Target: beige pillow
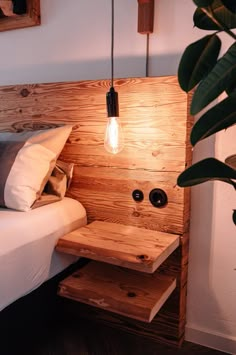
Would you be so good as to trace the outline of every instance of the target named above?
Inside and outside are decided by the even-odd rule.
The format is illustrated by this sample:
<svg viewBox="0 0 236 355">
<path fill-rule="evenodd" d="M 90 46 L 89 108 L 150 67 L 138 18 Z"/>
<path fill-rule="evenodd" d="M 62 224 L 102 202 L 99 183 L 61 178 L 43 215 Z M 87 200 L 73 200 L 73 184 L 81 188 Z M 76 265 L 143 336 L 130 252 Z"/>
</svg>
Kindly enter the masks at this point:
<svg viewBox="0 0 236 355">
<path fill-rule="evenodd" d="M 31 131 L 16 133 L 0 133 L 0 206 L 23 211 L 28 211 L 41 194 L 47 181 L 51 174 L 56 163 L 56 161 L 64 146 L 72 130 L 72 126 L 67 125 L 56 128 L 37 131 Z"/>
<path fill-rule="evenodd" d="M 35 202 L 32 208 L 37 208 L 42 206 L 48 204 L 56 202 L 60 200 L 65 196 L 66 192 L 70 185 L 72 179 L 73 173 L 74 163 L 68 163 L 57 160 L 56 165 L 53 170 L 51 175 L 49 178 L 41 195 Z"/>
</svg>

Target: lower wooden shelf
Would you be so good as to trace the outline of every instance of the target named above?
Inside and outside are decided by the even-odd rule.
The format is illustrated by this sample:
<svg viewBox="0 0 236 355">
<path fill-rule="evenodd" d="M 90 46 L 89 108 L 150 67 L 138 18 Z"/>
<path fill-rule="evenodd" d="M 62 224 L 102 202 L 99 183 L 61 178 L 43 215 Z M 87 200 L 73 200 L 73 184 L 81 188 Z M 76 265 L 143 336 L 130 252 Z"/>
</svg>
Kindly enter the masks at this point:
<svg viewBox="0 0 236 355">
<path fill-rule="evenodd" d="M 175 278 L 161 274 L 157 271 L 152 274 L 143 273 L 103 263 L 92 261 L 82 268 L 61 282 L 59 286 L 58 295 L 65 297 L 119 314 L 146 322 L 151 322 L 154 317 L 175 288 L 176 284 Z"/>
</svg>

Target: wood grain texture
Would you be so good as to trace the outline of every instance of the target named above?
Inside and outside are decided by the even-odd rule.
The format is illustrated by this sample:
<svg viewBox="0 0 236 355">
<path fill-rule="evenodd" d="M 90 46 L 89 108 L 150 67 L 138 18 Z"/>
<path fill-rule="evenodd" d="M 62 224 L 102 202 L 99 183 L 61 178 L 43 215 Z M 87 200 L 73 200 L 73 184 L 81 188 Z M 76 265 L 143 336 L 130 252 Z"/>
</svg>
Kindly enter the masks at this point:
<svg viewBox="0 0 236 355">
<path fill-rule="evenodd" d="M 134 170 L 102 168 L 75 167 L 73 181 L 68 195 L 79 199 L 86 207 L 88 214 L 88 219 L 90 222 L 94 220 L 102 220 L 136 226 L 154 230 L 158 230 L 169 233 L 182 234 L 186 228 L 185 219 L 189 215 L 183 213 L 185 195 L 185 191 L 176 185 L 176 173 L 172 173 L 164 174 L 160 172 L 154 172 L 143 170 Z M 149 201 L 149 192 L 156 187 L 162 188 L 168 194 L 168 204 L 163 208 L 154 208 Z M 132 191 L 136 189 L 141 189 L 144 194 L 144 200 L 140 203 L 135 202 L 132 197 Z M 87 196 L 92 196 L 91 200 Z"/>
<path fill-rule="evenodd" d="M 18 131 L 20 127 L 29 126 L 34 123 L 51 125 L 67 123 L 75 125 L 72 134 L 61 155 L 62 160 L 71 161 L 76 164 L 74 180 L 68 195 L 81 200 L 87 210 L 89 221 L 102 220 L 137 226 L 170 233 L 183 234 L 188 227 L 189 214 L 185 208 L 185 190 L 176 186 L 176 180 L 179 173 L 191 162 L 191 148 L 186 145 L 191 119 L 187 116 L 188 96 L 180 90 L 176 77 L 162 77 L 160 78 L 140 78 L 120 79 L 115 81 L 115 85 L 119 93 L 120 119 L 123 124 L 126 145 L 124 151 L 114 156 L 105 151 L 103 145 L 103 135 L 105 130 L 106 118 L 105 95 L 109 87 L 108 80 L 7 86 L 0 88 L 0 130 L 9 130 Z M 169 199 L 168 205 L 162 209 L 154 208 L 150 203 L 148 197 L 150 190 L 156 187 L 161 188 L 166 191 Z M 142 203 L 135 203 L 131 196 L 132 188 L 143 189 L 145 198 Z M 93 198 L 89 198 L 92 188 Z"/>
<path fill-rule="evenodd" d="M 179 300 L 178 298 L 179 290 L 175 289 L 172 294 L 165 303 L 150 323 L 148 323 L 130 318 L 125 316 L 116 314 L 105 310 L 101 310 L 95 307 L 92 307 L 82 303 L 73 301 L 69 302 L 67 298 L 62 298 L 63 307 L 62 308 L 66 318 L 70 323 L 78 322 L 78 319 L 89 319 L 96 322 L 101 323 L 113 328 L 120 329 L 126 332 L 161 343 L 169 344 L 173 346 L 180 346 L 184 338 L 184 331 L 180 335 L 179 326 L 179 319 L 176 313 L 179 311 L 178 304 L 179 306 Z"/>
<path fill-rule="evenodd" d="M 70 233 L 59 239 L 55 250 L 73 255 L 82 256 L 94 260 L 100 261 L 147 273 L 153 273 L 163 262 L 179 245 L 179 236 L 171 234 L 118 224 L 95 221 Z"/>
<path fill-rule="evenodd" d="M 173 277 L 177 277 L 177 287 L 169 298 L 154 318 L 151 323 L 145 323 L 140 321 L 136 321 L 130 318 L 113 314 L 109 312 L 102 312 L 93 307 L 89 308 L 81 304 L 66 304 L 67 310 L 72 320 L 77 315 L 82 314 L 89 318 L 97 320 L 112 327 L 124 330 L 130 333 L 144 337 L 162 343 L 180 346 L 184 338 L 184 333 L 186 318 L 185 319 L 186 314 L 181 307 L 183 306 L 184 301 L 186 301 L 185 297 L 186 293 L 186 279 L 184 283 L 180 276 L 181 272 L 180 260 L 181 258 L 181 248 L 179 248 L 159 267 L 158 272 L 163 275 L 168 275 Z"/>
<path fill-rule="evenodd" d="M 151 275 L 136 273 L 130 270 L 98 262 L 90 262 L 90 263 L 64 280 L 60 282 L 59 289 L 59 295 L 100 308 L 146 322 L 150 322 L 173 291 L 176 286 L 176 282 L 174 278 L 161 275 L 156 272 Z"/>
<path fill-rule="evenodd" d="M 104 150 L 103 139 L 106 123 L 106 93 L 109 89 L 110 80 L 104 80 L 8 86 L 0 87 L 0 131 L 19 131 L 23 129 L 32 129 L 62 124 L 73 124 L 73 131 L 60 157 L 63 160 L 75 162 L 75 173 L 68 195 L 80 200 L 86 208 L 89 222 L 96 220 L 117 223 L 181 235 L 180 246 L 160 267 L 161 273 L 175 277 L 177 281 L 177 288 L 149 326 L 117 316 L 106 315 L 100 312 L 97 318 L 105 322 L 113 322 L 114 326 L 123 328 L 131 332 L 156 339 L 160 341 L 180 344 L 183 339 L 186 316 L 186 291 L 188 256 L 188 237 L 190 214 L 190 189 L 179 189 L 176 185 L 178 174 L 191 164 L 192 155 L 189 137 L 193 119 L 188 113 L 191 97 L 181 91 L 176 76 L 154 78 L 138 78 L 118 79 L 113 82 L 119 95 L 120 119 L 122 123 L 125 137 L 125 149 L 119 154 L 113 156 Z M 148 196 L 153 187 L 165 190 L 168 196 L 168 204 L 163 208 L 155 208 L 150 204 Z M 133 189 L 141 189 L 144 193 L 144 200 L 139 204 L 132 199 Z M 91 310 L 94 317 L 96 312 Z"/>
<path fill-rule="evenodd" d="M 40 25 L 41 21 L 40 16 L 40 0 L 26 0 L 27 6 L 27 13 L 25 14 L 14 16 L 7 17 L 3 18 L 0 19 L 0 32 L 2 31 L 11 30 Z"/>
</svg>

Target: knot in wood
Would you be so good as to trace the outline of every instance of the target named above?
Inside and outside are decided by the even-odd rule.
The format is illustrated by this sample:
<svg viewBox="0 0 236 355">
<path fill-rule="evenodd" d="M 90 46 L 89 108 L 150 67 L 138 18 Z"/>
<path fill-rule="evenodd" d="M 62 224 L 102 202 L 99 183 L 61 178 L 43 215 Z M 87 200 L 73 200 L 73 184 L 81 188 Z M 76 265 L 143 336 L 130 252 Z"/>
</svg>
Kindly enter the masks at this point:
<svg viewBox="0 0 236 355">
<path fill-rule="evenodd" d="M 140 215 L 140 213 L 136 211 L 135 211 L 131 214 L 135 217 L 139 217 Z"/>
<path fill-rule="evenodd" d="M 25 89 L 22 89 L 20 93 L 22 97 L 27 97 L 29 94 L 30 93 L 27 88 L 23 88 Z"/>
<path fill-rule="evenodd" d="M 159 155 L 159 151 L 155 150 L 157 151 L 153 151 L 152 154 L 153 157 L 157 157 Z"/>
<path fill-rule="evenodd" d="M 137 258 L 138 259 L 142 261 L 145 261 L 149 259 L 147 255 L 141 254 L 143 255 L 138 255 Z"/>
<path fill-rule="evenodd" d="M 81 276 L 82 275 L 78 272 L 71 275 L 75 278 L 80 278 Z"/>
<path fill-rule="evenodd" d="M 131 298 L 136 297 L 136 293 L 134 292 L 129 292 L 128 291 L 127 296 Z"/>
</svg>

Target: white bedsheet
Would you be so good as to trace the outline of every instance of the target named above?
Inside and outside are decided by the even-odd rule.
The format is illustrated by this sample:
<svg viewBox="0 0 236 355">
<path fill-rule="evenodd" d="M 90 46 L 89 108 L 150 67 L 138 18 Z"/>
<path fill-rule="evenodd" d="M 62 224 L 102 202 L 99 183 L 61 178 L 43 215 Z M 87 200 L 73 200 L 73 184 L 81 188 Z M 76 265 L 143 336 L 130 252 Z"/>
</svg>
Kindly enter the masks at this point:
<svg viewBox="0 0 236 355">
<path fill-rule="evenodd" d="M 42 284 L 45 281 L 60 272 L 77 259 L 76 257 L 56 252 L 54 249 L 58 238 L 71 231 L 87 223 L 86 213 L 84 208 L 78 201 L 69 198 L 65 198 L 61 201 L 47 205 L 28 212 L 20 212 L 0 208 L 0 311 L 15 300 L 25 295 Z"/>
</svg>

